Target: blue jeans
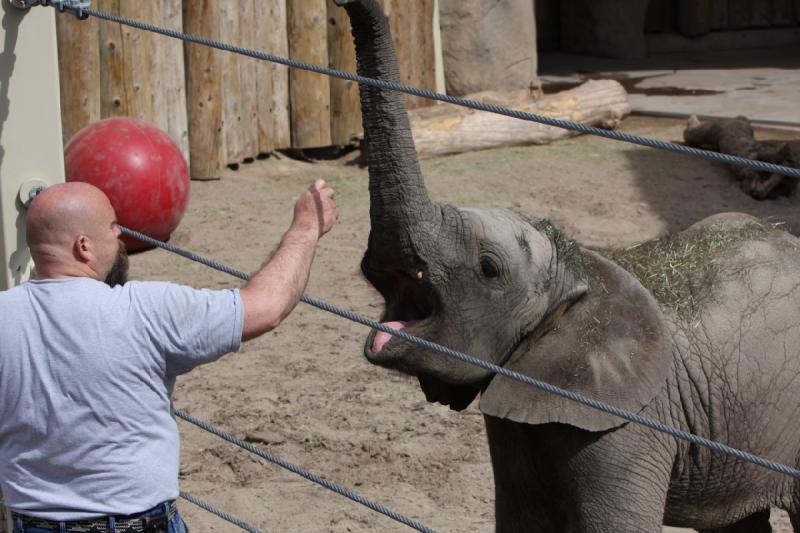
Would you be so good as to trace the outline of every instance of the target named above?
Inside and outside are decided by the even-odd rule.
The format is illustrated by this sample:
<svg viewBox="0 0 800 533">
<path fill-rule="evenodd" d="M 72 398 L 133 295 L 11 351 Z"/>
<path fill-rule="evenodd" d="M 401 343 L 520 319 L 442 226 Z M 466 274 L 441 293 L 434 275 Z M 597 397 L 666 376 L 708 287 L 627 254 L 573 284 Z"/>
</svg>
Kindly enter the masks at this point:
<svg viewBox="0 0 800 533">
<path fill-rule="evenodd" d="M 36 527 L 23 525 L 22 519 L 16 515 L 12 518 L 13 526 L 13 533 L 65 533 L 70 522 L 53 522 L 54 528 L 48 528 Z M 179 513 L 177 511 L 169 522 L 166 529 L 162 527 L 158 527 L 147 530 L 147 533 L 188 533 L 189 530 Z M 152 517 L 163 515 L 165 511 L 164 505 L 162 504 L 141 513 L 137 513 L 134 517 Z M 108 517 L 108 533 L 118 533 L 115 523 L 121 517 Z"/>
</svg>

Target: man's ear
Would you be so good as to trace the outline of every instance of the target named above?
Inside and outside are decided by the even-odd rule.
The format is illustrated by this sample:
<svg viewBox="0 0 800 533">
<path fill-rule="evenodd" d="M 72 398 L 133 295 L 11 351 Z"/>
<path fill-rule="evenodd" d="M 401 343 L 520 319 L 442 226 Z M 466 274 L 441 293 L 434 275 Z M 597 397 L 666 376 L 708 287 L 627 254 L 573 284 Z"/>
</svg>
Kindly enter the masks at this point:
<svg viewBox="0 0 800 533">
<path fill-rule="evenodd" d="M 73 253 L 76 259 L 85 264 L 89 263 L 95 258 L 93 242 L 87 235 L 79 235 L 76 239 L 74 245 Z"/>
</svg>

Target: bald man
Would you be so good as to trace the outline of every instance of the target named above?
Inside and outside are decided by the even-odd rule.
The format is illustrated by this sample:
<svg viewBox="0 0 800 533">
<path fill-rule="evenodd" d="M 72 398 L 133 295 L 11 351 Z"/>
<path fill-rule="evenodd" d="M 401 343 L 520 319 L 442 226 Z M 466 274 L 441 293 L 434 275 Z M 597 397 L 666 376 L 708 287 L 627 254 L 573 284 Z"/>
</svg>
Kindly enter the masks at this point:
<svg viewBox="0 0 800 533">
<path fill-rule="evenodd" d="M 337 218 L 333 190 L 320 179 L 303 192 L 295 204 L 293 220 L 276 251 L 243 288 L 217 291 L 201 290 L 164 282 L 126 282 L 128 262 L 114 210 L 103 192 L 89 184 L 74 182 L 49 187 L 33 200 L 27 214 L 27 236 L 37 278 L 0 294 L 0 485 L 12 514 L 14 533 L 117 532 L 181 533 L 188 530 L 177 511 L 179 438 L 170 400 L 177 376 L 239 349 L 240 343 L 276 328 L 296 305 L 306 285 L 318 240 L 331 229 Z"/>
</svg>

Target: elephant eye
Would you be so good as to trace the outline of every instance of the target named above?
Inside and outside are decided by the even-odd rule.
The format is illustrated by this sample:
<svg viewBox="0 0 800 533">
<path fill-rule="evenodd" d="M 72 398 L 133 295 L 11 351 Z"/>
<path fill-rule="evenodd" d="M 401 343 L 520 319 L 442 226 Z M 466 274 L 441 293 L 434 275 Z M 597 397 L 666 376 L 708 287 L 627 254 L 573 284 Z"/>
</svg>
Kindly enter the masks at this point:
<svg viewBox="0 0 800 533">
<path fill-rule="evenodd" d="M 493 258 L 487 255 L 480 256 L 480 264 L 483 275 L 488 278 L 494 278 L 499 276 L 499 270 L 498 266 Z"/>
</svg>

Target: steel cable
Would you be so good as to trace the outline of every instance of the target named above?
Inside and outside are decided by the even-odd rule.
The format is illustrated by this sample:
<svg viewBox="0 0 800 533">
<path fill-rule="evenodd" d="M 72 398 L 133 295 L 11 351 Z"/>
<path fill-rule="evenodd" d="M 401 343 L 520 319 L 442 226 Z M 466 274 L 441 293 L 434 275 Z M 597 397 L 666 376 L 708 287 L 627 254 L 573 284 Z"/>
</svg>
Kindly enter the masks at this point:
<svg viewBox="0 0 800 533">
<path fill-rule="evenodd" d="M 262 531 L 227 513 L 218 509 L 204 501 L 197 498 L 183 491 L 179 492 L 180 497 L 225 520 L 233 524 L 250 533 L 262 533 Z"/>
</svg>

